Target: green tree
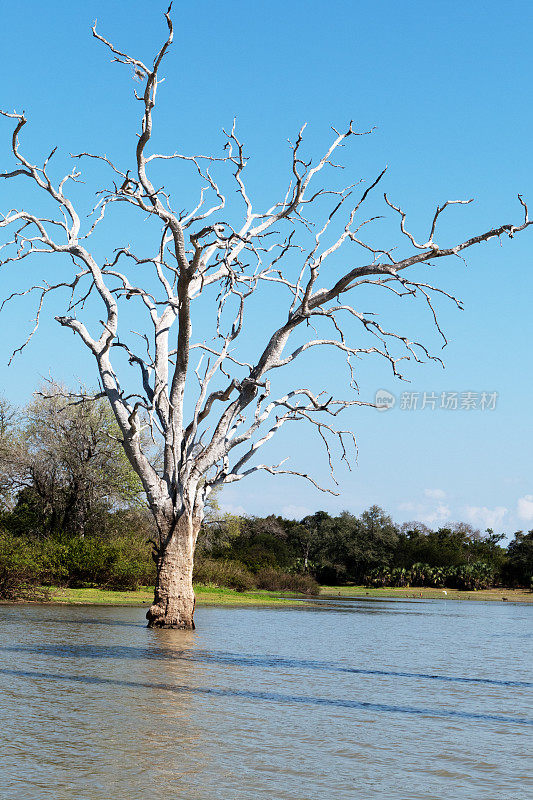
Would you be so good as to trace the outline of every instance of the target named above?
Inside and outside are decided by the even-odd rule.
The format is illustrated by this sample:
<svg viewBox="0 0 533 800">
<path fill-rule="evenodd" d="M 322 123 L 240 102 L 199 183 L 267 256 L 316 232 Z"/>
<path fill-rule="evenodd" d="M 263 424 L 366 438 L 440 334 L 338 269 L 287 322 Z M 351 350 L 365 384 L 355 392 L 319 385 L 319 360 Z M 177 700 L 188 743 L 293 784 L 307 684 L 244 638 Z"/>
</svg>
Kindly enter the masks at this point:
<svg viewBox="0 0 533 800">
<path fill-rule="evenodd" d="M 501 572 L 507 560 L 506 553 L 506 549 L 499 544 L 505 539 L 505 534 L 497 534 L 490 528 L 486 530 L 485 535 L 472 539 L 468 548 L 471 555 L 471 561 L 476 562 L 482 562 L 493 569 L 494 572 L 499 573 Z"/>
<path fill-rule="evenodd" d="M 423 563 L 435 567 L 447 567 L 456 566 L 468 561 L 468 549 L 471 533 L 467 526 L 459 526 L 440 528 L 436 531 L 427 529 L 413 528 L 409 530 L 404 530 L 400 533 L 395 559 L 398 566 L 409 567 L 415 563 Z"/>
<path fill-rule="evenodd" d="M 359 582 L 368 570 L 380 565 L 388 566 L 392 564 L 394 553 L 398 543 L 398 531 L 391 518 L 378 505 L 373 505 L 363 513 L 354 527 L 350 542 L 350 549 L 348 567 L 352 579 Z"/>
<path fill-rule="evenodd" d="M 529 587 L 532 585 L 533 573 L 533 530 L 525 534 L 521 531 L 516 532 L 513 539 L 510 543 L 507 550 L 508 560 L 505 571 L 507 578 L 512 582 Z"/>
<path fill-rule="evenodd" d="M 119 429 L 107 404 L 100 400 L 90 402 L 83 400 L 74 405 L 65 401 L 61 387 L 54 386 L 49 396 L 37 395 L 24 411 L 22 425 L 16 436 L 16 455 L 10 460 L 11 481 L 19 487 L 18 498 L 12 516 L 12 524 L 25 532 L 78 534 L 93 533 L 105 524 L 105 515 L 112 509 L 139 504 L 142 492 L 140 481 L 131 468 L 120 443 Z"/>
<path fill-rule="evenodd" d="M 378 506 L 372 506 L 358 518 L 346 511 L 335 517 L 331 517 L 325 511 L 320 511 L 303 519 L 289 534 L 307 561 L 310 571 L 322 582 L 332 584 L 360 580 L 366 572 L 376 566 L 390 563 L 397 540 L 397 531 L 390 517 Z"/>
<path fill-rule="evenodd" d="M 294 554 L 289 544 L 284 520 L 280 517 L 270 515 L 264 518 L 256 517 L 244 517 L 239 520 L 239 533 L 231 538 L 229 546 L 220 551 L 215 551 L 215 555 L 226 557 L 240 562 L 254 574 L 262 569 L 284 570 L 290 567 L 294 560 Z"/>
</svg>

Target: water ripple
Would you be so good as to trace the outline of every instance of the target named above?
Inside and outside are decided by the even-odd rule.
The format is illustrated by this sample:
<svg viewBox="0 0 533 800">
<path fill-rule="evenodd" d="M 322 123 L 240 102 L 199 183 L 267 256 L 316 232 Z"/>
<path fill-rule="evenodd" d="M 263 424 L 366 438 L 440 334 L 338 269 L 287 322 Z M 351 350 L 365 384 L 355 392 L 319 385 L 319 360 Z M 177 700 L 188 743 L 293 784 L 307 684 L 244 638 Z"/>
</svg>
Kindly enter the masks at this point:
<svg viewBox="0 0 533 800">
<path fill-rule="evenodd" d="M 107 658 L 126 659 L 174 660 L 181 659 L 193 662 L 212 663 L 227 665 L 282 669 L 295 669 L 314 670 L 373 676 L 411 678 L 456 683 L 521 688 L 533 688 L 533 682 L 517 680 L 446 675 L 430 673 L 359 668 L 344 666 L 335 662 L 301 659 L 290 659 L 265 655 L 242 654 L 220 651 L 190 650 L 167 650 L 119 645 L 106 646 L 75 644 L 41 644 L 34 646 L 8 646 L 0 647 L 0 651 L 73 658 L 84 658 L 103 659 Z"/>
<path fill-rule="evenodd" d="M 37 671 L 15 670 L 0 668 L 0 673 L 14 677 L 43 679 L 57 681 L 65 681 L 95 685 L 111 685 L 131 688 L 163 690 L 178 694 L 199 695 L 221 697 L 236 697 L 253 700 L 260 700 L 286 704 L 300 704 L 372 711 L 379 712 L 451 718 L 480 721 L 497 722 L 533 727 L 533 719 L 522 717 L 513 717 L 501 714 L 489 714 L 465 711 L 425 708 L 333 698 L 317 697 L 301 695 L 288 695 L 272 692 L 237 689 L 218 689 L 207 687 L 195 687 L 162 683 L 136 682 L 86 675 L 58 674 Z"/>
</svg>

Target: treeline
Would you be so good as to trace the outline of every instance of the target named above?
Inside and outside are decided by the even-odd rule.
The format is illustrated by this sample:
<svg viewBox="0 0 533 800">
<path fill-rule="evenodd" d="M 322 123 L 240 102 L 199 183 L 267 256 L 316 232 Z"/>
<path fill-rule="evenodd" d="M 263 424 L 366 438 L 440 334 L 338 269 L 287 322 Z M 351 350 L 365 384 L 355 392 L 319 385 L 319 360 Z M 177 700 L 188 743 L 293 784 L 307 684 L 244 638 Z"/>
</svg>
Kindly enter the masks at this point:
<svg viewBox="0 0 533 800">
<path fill-rule="evenodd" d="M 123 590 L 154 584 L 155 570 L 150 540 L 155 538 L 152 519 L 144 505 L 141 487 L 124 454 L 111 412 L 103 401 L 68 403 L 60 386 L 52 386 L 48 397 L 38 395 L 26 408 L 17 411 L 0 399 L 0 598 L 34 597 L 48 586 L 97 586 Z M 497 585 L 530 587 L 533 570 L 533 531 L 516 533 L 508 547 L 502 546 L 503 536 L 490 530 L 483 534 L 463 523 L 433 530 L 418 522 L 398 525 L 376 505 L 358 517 L 345 511 L 336 517 L 321 511 L 297 521 L 276 517 L 238 517 L 219 513 L 214 502 L 200 534 L 196 554 L 195 581 L 244 590 L 258 588 L 316 593 L 319 584 L 334 585 L 350 583 L 374 586 L 427 586 L 475 589 Z M 159 457 L 155 447 L 152 455 L 155 466 Z"/>
<path fill-rule="evenodd" d="M 238 565 L 253 573 L 259 570 L 280 570 L 301 575 L 309 575 L 319 583 L 332 586 L 349 583 L 371 586 L 428 586 L 475 590 L 499 585 L 531 587 L 531 577 L 533 573 L 533 530 L 528 533 L 517 532 L 508 547 L 501 546 L 505 535 L 488 530 L 483 534 L 464 522 L 433 530 L 421 523 L 414 522 L 397 525 L 379 506 L 373 506 L 358 517 L 347 512 L 332 517 L 322 510 L 297 522 L 273 516 L 265 518 L 226 518 L 215 520 L 202 530 L 200 549 L 203 558 Z"/>
</svg>

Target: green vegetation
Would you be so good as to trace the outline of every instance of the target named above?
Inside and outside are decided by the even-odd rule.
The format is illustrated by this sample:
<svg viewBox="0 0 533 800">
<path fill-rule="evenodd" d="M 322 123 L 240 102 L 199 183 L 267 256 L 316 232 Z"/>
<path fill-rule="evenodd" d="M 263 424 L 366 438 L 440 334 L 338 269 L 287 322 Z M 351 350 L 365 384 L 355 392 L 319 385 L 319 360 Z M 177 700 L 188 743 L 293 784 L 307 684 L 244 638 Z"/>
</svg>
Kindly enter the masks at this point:
<svg viewBox="0 0 533 800">
<path fill-rule="evenodd" d="M 140 587 L 153 585 L 156 573 L 151 543 L 156 537 L 153 520 L 142 503 L 140 486 L 118 442 L 116 427 L 105 404 L 81 402 L 73 407 L 65 405 L 61 388 L 54 385 L 51 398 L 38 397 L 24 410 L 16 411 L 0 400 L 0 599 L 43 599 L 60 596 L 53 587 L 61 587 L 69 598 L 69 592 L 122 591 L 136 594 Z M 533 567 L 533 532 L 517 532 L 507 548 L 502 546 L 503 536 L 490 530 L 483 534 L 464 523 L 433 530 L 418 522 L 398 525 L 376 505 L 357 517 L 347 512 L 334 517 L 321 510 L 298 521 L 272 516 L 264 518 L 221 515 L 214 504 L 209 511 L 198 540 L 194 576 L 199 598 L 214 597 L 225 603 L 238 596 L 241 603 L 287 593 L 317 596 L 320 583 L 370 596 L 383 591 L 408 593 L 409 587 L 424 587 L 422 595 L 442 596 L 442 590 L 480 593 L 502 586 L 531 590 Z"/>
<path fill-rule="evenodd" d="M 96 588 L 74 588 L 53 587 L 49 589 L 48 601 L 55 603 L 73 605 L 115 605 L 134 606 L 149 605 L 153 600 L 153 587 L 141 587 L 135 591 L 115 591 Z M 279 606 L 295 605 L 299 602 L 292 594 L 268 591 L 251 591 L 243 592 L 232 589 L 210 585 L 195 584 L 195 592 L 198 605 L 260 605 Z"/>
<path fill-rule="evenodd" d="M 318 582 L 334 587 L 334 594 L 342 587 L 360 594 L 384 592 L 409 594 L 410 587 L 425 588 L 423 596 L 442 597 L 442 590 L 480 593 L 493 587 L 509 586 L 529 589 L 533 549 L 533 533 L 518 533 L 507 550 L 500 545 L 500 538 L 489 532 L 484 538 L 466 526 L 432 531 L 413 528 L 397 529 L 379 509 L 372 508 L 359 519 L 346 513 L 334 518 L 321 512 L 298 523 L 280 518 L 214 518 L 202 530 L 198 545 L 194 577 L 197 586 L 209 586 L 211 593 L 228 588 L 231 596 L 240 594 L 244 600 L 260 591 L 299 593 L 314 597 L 318 592 Z M 43 514 L 43 529 L 24 533 L 9 524 L 18 511 L 2 513 L 0 535 L 0 599 L 44 599 L 49 587 L 61 586 L 70 590 L 96 589 L 134 592 L 141 586 L 153 585 L 155 568 L 149 543 L 151 534 L 150 519 L 142 508 L 107 510 L 101 531 L 88 534 L 49 532 L 45 529 L 46 518 Z M 421 552 L 434 563 L 418 561 L 409 564 L 409 560 L 420 556 Z"/>
<path fill-rule="evenodd" d="M 383 599 L 415 599 L 529 602 L 533 602 L 533 593 L 520 589 L 494 589 L 470 592 L 453 590 L 446 590 L 446 595 L 442 590 L 426 588 L 407 589 L 403 588 L 392 588 L 374 589 L 362 586 L 349 585 L 340 587 L 326 586 L 320 588 L 320 600 L 350 598 L 360 598 L 369 601 Z M 44 601 L 56 604 L 75 605 L 147 606 L 153 601 L 153 587 L 141 587 L 134 591 L 122 591 L 94 588 L 48 587 L 32 597 L 34 601 Z M 290 593 L 263 591 L 242 591 L 211 585 L 195 584 L 195 592 L 198 605 L 259 606 L 297 606 L 302 601 Z M 30 599 L 20 597 L 19 600 Z"/>
<path fill-rule="evenodd" d="M 208 556 L 213 562 L 244 566 L 248 571 L 256 575 L 263 569 L 311 576 L 321 584 L 336 585 L 354 584 L 369 587 L 410 587 L 447 588 L 465 591 L 485 589 L 496 586 L 513 586 L 529 588 L 533 571 L 533 533 L 518 532 L 508 548 L 502 546 L 503 535 L 487 530 L 483 535 L 464 522 L 433 530 L 419 522 L 408 523 L 398 526 L 376 505 L 357 517 L 345 511 L 335 518 L 320 510 L 298 522 L 272 516 L 263 519 L 226 517 L 215 519 L 203 527 L 199 542 L 202 557 Z"/>
</svg>

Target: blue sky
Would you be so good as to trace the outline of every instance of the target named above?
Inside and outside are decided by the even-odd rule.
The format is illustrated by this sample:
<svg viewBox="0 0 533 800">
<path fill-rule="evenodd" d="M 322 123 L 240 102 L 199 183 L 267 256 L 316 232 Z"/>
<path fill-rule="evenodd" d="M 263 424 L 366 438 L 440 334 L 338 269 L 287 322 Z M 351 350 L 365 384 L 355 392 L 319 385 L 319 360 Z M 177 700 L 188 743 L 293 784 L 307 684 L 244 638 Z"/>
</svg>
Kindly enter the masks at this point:
<svg viewBox="0 0 533 800">
<path fill-rule="evenodd" d="M 352 117 L 361 130 L 376 126 L 373 136 L 357 139 L 343 155 L 348 180 L 371 180 L 388 164 L 384 190 L 407 210 L 412 227 L 423 236 L 437 202 L 474 196 L 475 204 L 450 211 L 442 235 L 450 241 L 522 218 L 516 195 L 519 191 L 533 203 L 530 5 L 523 2 L 498 3 L 426 2 L 274 2 L 265 4 L 200 2 L 174 5 L 176 40 L 164 66 L 156 120 L 158 150 L 213 153 L 222 143 L 220 129 L 237 116 L 239 133 L 247 146 L 255 196 L 265 200 L 278 196 L 287 178 L 287 141 L 307 121 L 307 153 L 317 156 L 329 141 L 330 126 L 341 127 Z M 324 496 L 298 479 L 255 477 L 225 489 L 220 502 L 229 510 L 258 514 L 277 513 L 299 517 L 320 508 L 358 513 L 375 502 L 399 520 L 421 519 L 434 525 L 460 519 L 506 532 L 533 527 L 532 428 L 529 409 L 533 392 L 531 373 L 533 230 L 511 241 L 493 242 L 467 252 L 467 263 L 440 263 L 435 281 L 462 299 L 464 312 L 440 302 L 438 312 L 450 343 L 443 353 L 446 370 L 433 363 L 407 365 L 405 385 L 394 380 L 382 364 L 360 363 L 361 399 L 373 400 L 377 389 L 389 390 L 398 400 L 390 411 L 355 410 L 346 414 L 343 425 L 355 431 L 360 451 L 350 473 L 338 466 L 339 497 Z M 100 31 L 133 54 L 149 60 L 164 36 L 163 3 L 138 1 L 50 3 L 24 2 L 3 7 L 2 104 L 4 110 L 24 109 L 29 118 L 23 137 L 26 153 L 41 157 L 57 144 L 67 160 L 68 153 L 91 149 L 131 161 L 138 121 L 130 70 L 110 63 L 107 51 L 91 38 L 90 26 L 96 17 Z M 95 383 L 95 368 L 79 342 L 53 321 L 53 307 L 32 345 L 7 369 L 6 362 L 29 324 L 33 305 L 21 302 L 1 315 L 0 378 L 3 393 L 14 402 L 25 403 L 42 376 L 51 375 L 67 383 Z M 328 470 L 319 445 L 304 428 L 294 426 L 273 443 L 267 453 L 275 461 L 290 453 L 293 468 L 313 467 L 313 474 L 325 482 Z M 401 311 L 377 305 L 411 335 L 439 351 L 440 344 L 427 315 L 411 304 Z M 328 389 L 344 394 L 345 374 L 334 359 L 307 359 L 298 368 L 298 382 L 318 371 Z M 28 204 L 27 186 L 0 183 L 1 209 Z M 473 391 L 479 406 L 482 392 L 498 394 L 495 409 L 461 409 L 461 394 Z M 127 238 L 127 219 L 120 219 L 115 235 L 110 226 L 98 245 L 103 255 Z M 375 241 L 400 241 L 391 211 L 373 234 Z M 432 409 L 428 394 L 458 393 L 458 409 Z M 1 293 L 19 286 L 22 266 L 0 272 Z M 8 167 L 10 124 L 0 120 L 0 157 Z M 188 206 L 192 189 L 186 181 L 173 186 L 174 196 Z M 409 410 L 401 407 L 401 392 L 418 394 L 418 408 Z M 55 274 L 56 266 L 31 264 L 34 275 Z M 259 320 L 248 343 L 264 331 Z M 88 184 L 100 176 L 89 167 Z M 16 313 L 29 320 L 24 329 Z"/>
</svg>

